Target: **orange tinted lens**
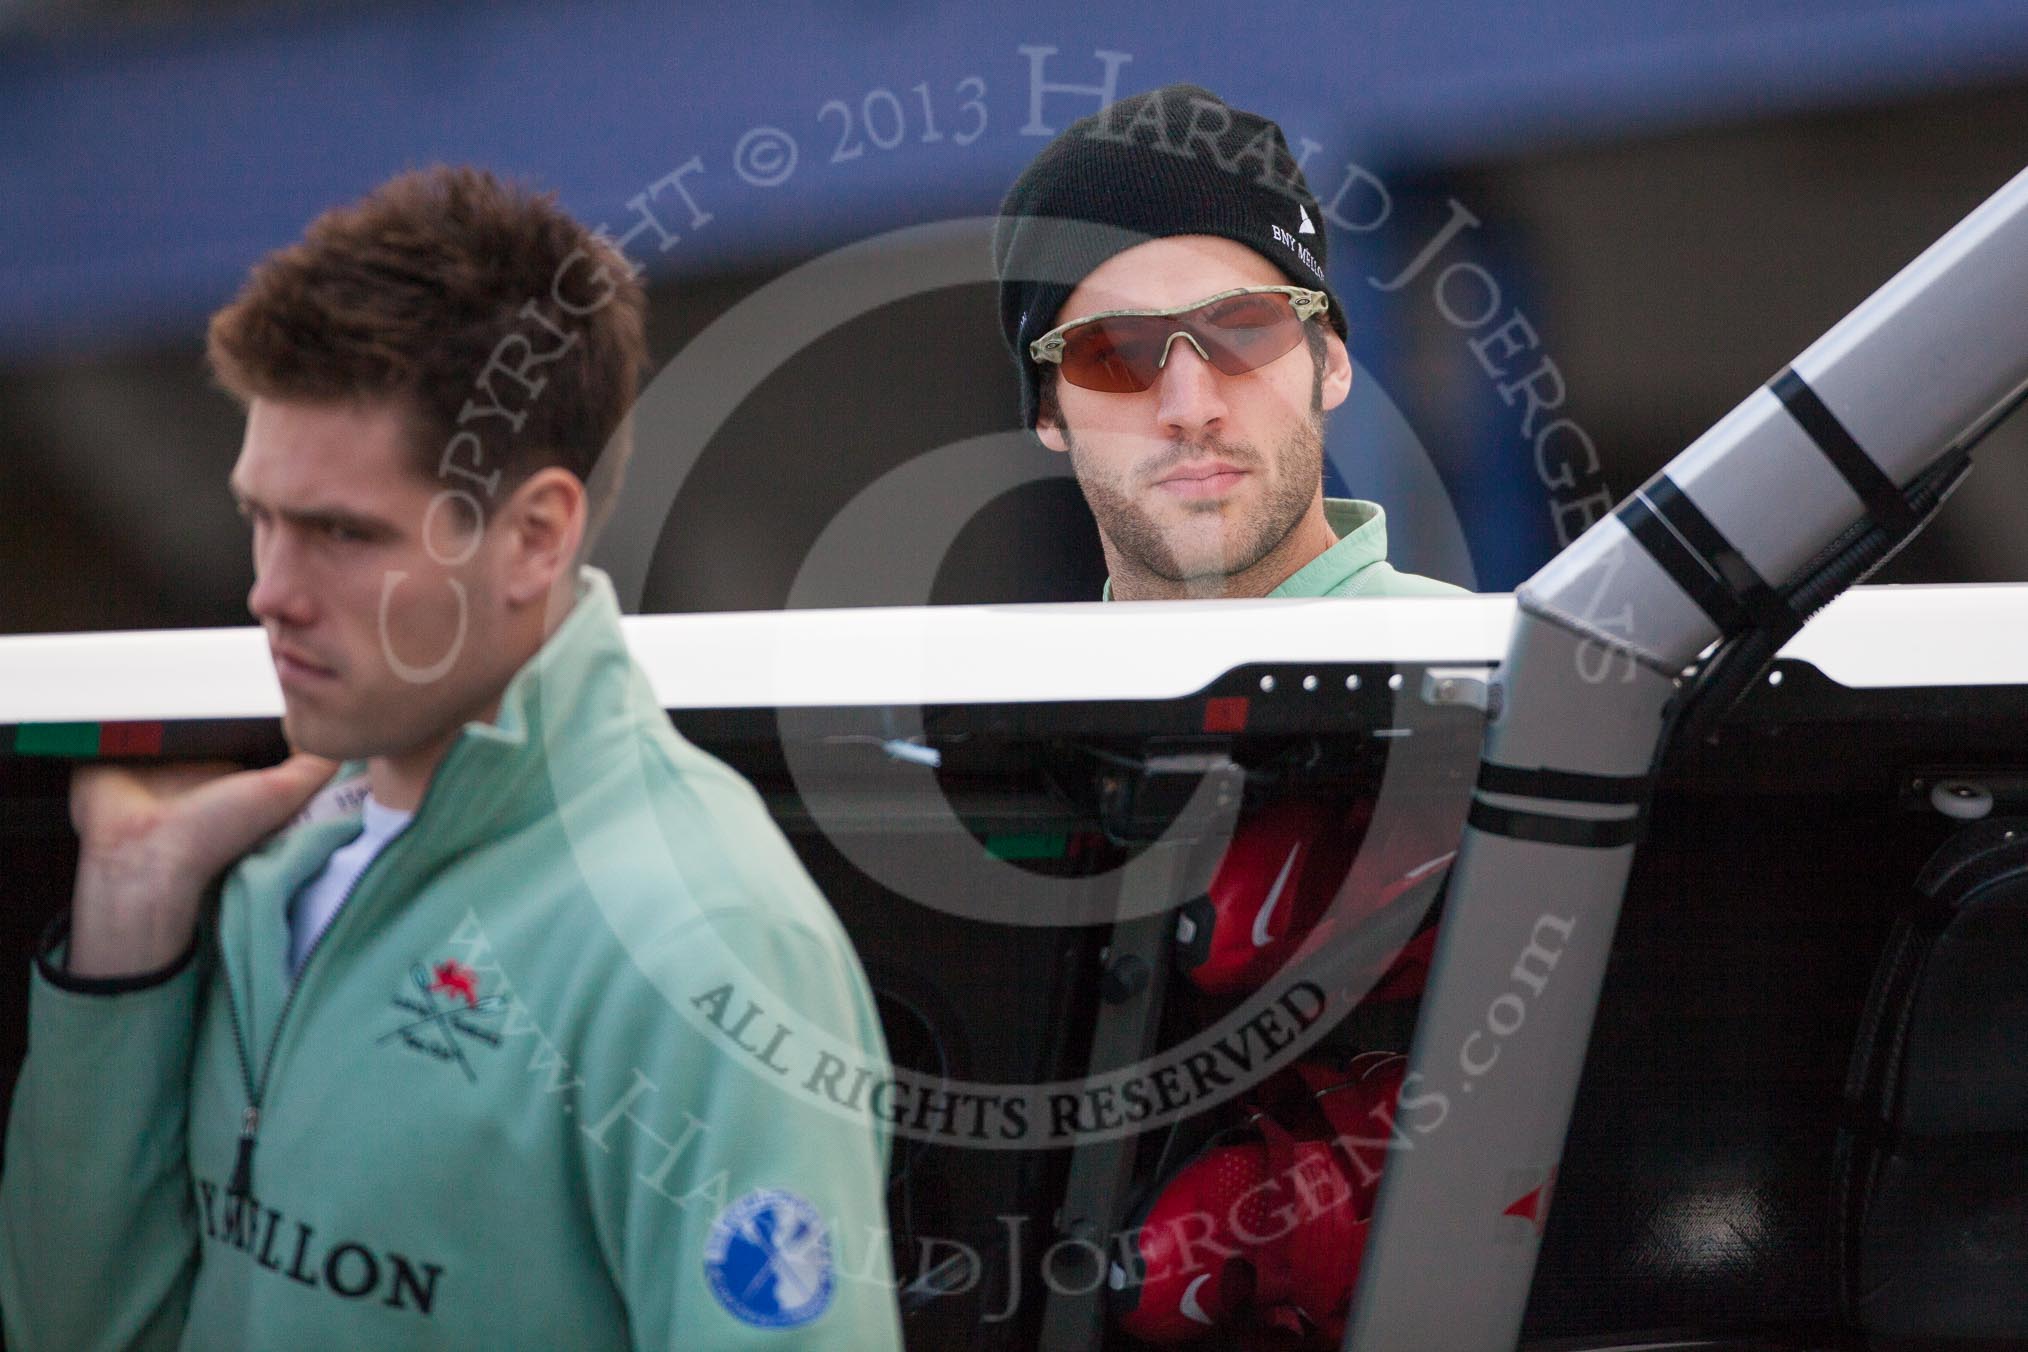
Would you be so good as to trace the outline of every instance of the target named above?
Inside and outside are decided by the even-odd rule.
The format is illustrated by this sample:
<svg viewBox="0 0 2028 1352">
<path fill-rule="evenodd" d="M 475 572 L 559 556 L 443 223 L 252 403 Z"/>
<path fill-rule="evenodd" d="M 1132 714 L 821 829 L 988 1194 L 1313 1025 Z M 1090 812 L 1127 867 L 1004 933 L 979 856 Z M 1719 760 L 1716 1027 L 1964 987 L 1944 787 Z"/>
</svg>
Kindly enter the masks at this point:
<svg viewBox="0 0 2028 1352">
<path fill-rule="evenodd" d="M 1115 316 L 1088 322 L 1066 331 L 1060 367 L 1064 379 L 1081 388 L 1108 393 L 1141 392 L 1151 387 L 1161 372 L 1164 355 L 1174 335 L 1186 330 L 1202 347 L 1217 370 L 1236 377 L 1284 356 L 1301 341 L 1302 324 L 1287 296 L 1279 293 L 1232 296 L 1175 316 Z"/>
<path fill-rule="evenodd" d="M 1213 364 L 1226 375 L 1245 374 L 1285 355 L 1301 341 L 1303 321 L 1297 317 L 1287 296 L 1277 293 L 1236 296 L 1209 305 L 1184 317 L 1190 332 L 1202 342 Z"/>
<path fill-rule="evenodd" d="M 1164 340 L 1182 326 L 1179 319 L 1142 316 L 1118 316 L 1089 322 L 1066 332 L 1061 362 L 1062 377 L 1076 386 L 1098 392 L 1115 393 L 1141 392 L 1149 388 L 1158 376 Z"/>
<path fill-rule="evenodd" d="M 1201 322 L 1222 329 L 1239 331 L 1271 328 L 1294 320 L 1294 311 L 1287 297 L 1278 293 L 1233 296 L 1210 304 L 1190 313 Z"/>
</svg>

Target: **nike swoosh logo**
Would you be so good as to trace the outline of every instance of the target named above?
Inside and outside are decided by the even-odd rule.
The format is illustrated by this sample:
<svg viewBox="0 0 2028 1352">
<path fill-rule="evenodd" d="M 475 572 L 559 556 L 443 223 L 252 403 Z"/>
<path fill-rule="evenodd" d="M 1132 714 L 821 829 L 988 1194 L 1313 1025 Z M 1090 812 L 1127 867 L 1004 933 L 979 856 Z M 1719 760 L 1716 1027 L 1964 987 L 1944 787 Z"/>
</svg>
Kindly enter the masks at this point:
<svg viewBox="0 0 2028 1352">
<path fill-rule="evenodd" d="M 1451 851 L 1428 860 L 1409 870 L 1403 876 L 1403 881 L 1416 880 L 1443 865 L 1447 864 L 1455 857 L 1456 851 Z"/>
<path fill-rule="evenodd" d="M 1210 1280 L 1210 1273 L 1197 1276 L 1187 1287 L 1179 1306 L 1180 1311 L 1185 1317 L 1208 1327 L 1214 1322 L 1202 1309 L 1196 1294 L 1204 1284 Z"/>
<path fill-rule="evenodd" d="M 1301 849 L 1301 842 L 1297 842 L 1292 847 L 1261 909 L 1255 917 L 1251 937 L 1256 948 L 1264 947 L 1273 941 L 1268 929 L 1268 923 L 1289 879 Z"/>
<path fill-rule="evenodd" d="M 1253 917 L 1253 948 L 1264 949 L 1274 942 L 1274 934 L 1268 933 L 1268 920 L 1273 917 L 1276 903 L 1282 901 L 1282 888 L 1288 887 L 1288 877 L 1296 868 L 1296 855 L 1302 854 L 1302 841 L 1297 841 L 1288 848 L 1288 857 L 1282 860 L 1282 872 L 1276 875 L 1273 888 L 1268 888 L 1268 900 Z"/>
</svg>

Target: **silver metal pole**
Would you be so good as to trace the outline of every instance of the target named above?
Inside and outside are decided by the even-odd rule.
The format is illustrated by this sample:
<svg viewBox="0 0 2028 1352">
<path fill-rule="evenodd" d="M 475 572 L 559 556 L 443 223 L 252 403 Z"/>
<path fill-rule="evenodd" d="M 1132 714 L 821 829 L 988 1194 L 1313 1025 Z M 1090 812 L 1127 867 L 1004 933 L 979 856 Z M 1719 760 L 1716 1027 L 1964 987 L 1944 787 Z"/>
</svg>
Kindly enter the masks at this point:
<svg viewBox="0 0 2028 1352">
<path fill-rule="evenodd" d="M 1494 1352 L 1516 1343 L 1650 782 L 1682 671 L 1715 640 L 1798 625 L 1785 593 L 1827 546 L 1867 517 L 1898 534 L 1916 524 L 1904 490 L 1950 449 L 1967 444 L 2020 396 L 2028 377 L 2028 172 L 2008 183 L 1523 586 L 1475 796 L 1414 1041 L 1404 1120 L 1385 1174 L 1346 1346 L 1354 1352 Z"/>
</svg>

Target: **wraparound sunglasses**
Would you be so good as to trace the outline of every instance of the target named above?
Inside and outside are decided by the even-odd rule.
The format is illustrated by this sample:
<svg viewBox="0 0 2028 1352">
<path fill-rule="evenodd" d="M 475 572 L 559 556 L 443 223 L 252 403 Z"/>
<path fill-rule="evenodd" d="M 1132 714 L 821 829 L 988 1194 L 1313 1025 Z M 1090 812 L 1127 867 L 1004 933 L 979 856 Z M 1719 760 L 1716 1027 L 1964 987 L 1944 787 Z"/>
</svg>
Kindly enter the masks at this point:
<svg viewBox="0 0 2028 1352">
<path fill-rule="evenodd" d="M 1328 310 L 1328 296 L 1322 291 L 1290 286 L 1258 286 L 1232 289 L 1189 304 L 1168 309 L 1103 311 L 1059 326 L 1031 342 L 1029 352 L 1034 361 L 1059 365 L 1064 379 L 1081 388 L 1106 393 L 1142 392 L 1155 384 L 1176 337 L 1186 337 L 1201 358 L 1228 376 L 1250 372 L 1288 353 L 1302 340 L 1303 324 Z"/>
</svg>

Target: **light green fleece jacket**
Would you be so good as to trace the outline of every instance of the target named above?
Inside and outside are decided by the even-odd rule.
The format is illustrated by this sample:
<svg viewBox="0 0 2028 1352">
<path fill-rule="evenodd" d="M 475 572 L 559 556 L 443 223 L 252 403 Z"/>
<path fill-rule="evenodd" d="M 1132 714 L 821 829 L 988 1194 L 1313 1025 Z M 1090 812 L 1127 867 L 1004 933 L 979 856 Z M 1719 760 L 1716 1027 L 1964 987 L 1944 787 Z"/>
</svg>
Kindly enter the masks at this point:
<svg viewBox="0 0 2028 1352">
<path fill-rule="evenodd" d="M 1388 548 L 1384 510 L 1377 504 L 1366 500 L 1325 498 L 1325 519 L 1338 539 L 1336 544 L 1302 567 L 1267 594 L 1273 598 L 1384 596 L 1388 597 L 1462 595 L 1467 591 L 1453 584 L 1396 569 L 1387 561 Z M 1109 578 L 1102 591 L 1102 600 L 1112 600 Z"/>
<path fill-rule="evenodd" d="M 572 612 L 508 687 L 495 722 L 467 724 L 439 767 L 413 820 L 370 865 L 291 985 L 286 975 L 287 902 L 360 827 L 357 814 L 286 830 L 232 868 L 192 956 L 152 980 L 94 984 L 63 973 L 60 939 L 43 955 L 32 983 L 29 1053 L 14 1100 L 0 1195 L 0 1303 L 9 1348 L 37 1349 L 888 1348 L 900 1346 L 884 1215 L 886 1133 L 802 1087 L 819 1054 L 883 1073 L 884 1046 L 865 978 L 835 917 L 746 782 L 678 736 L 625 648 L 610 582 L 586 568 Z M 242 1155 L 248 1194 L 232 1189 Z"/>
</svg>

